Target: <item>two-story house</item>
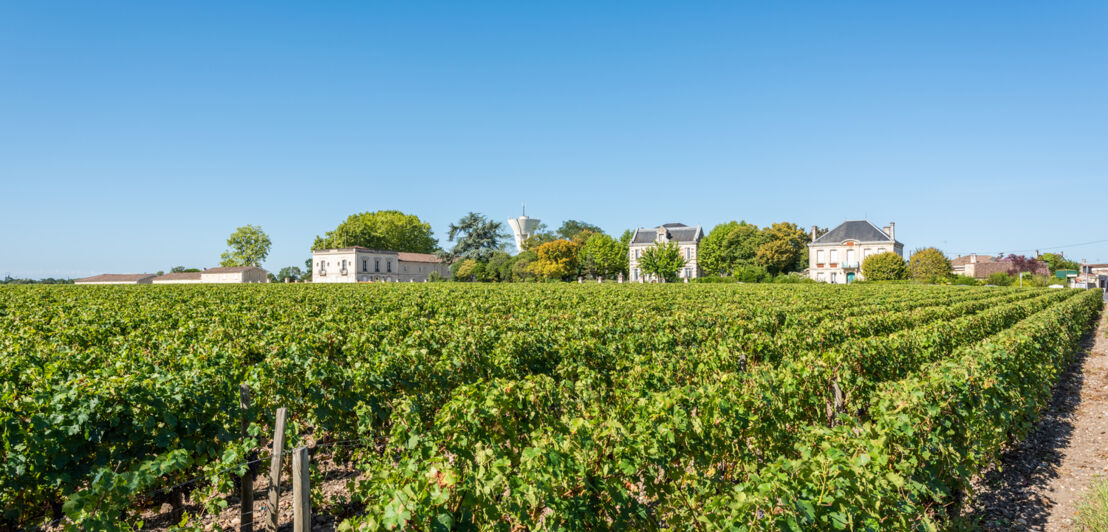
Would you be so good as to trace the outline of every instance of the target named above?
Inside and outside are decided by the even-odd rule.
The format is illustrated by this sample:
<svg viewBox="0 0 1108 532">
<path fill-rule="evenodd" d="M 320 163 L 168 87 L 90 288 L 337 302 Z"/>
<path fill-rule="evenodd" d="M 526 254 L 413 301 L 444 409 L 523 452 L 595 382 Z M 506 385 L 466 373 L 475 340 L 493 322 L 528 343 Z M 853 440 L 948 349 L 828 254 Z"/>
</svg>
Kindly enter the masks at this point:
<svg viewBox="0 0 1108 532">
<path fill-rule="evenodd" d="M 449 265 L 434 255 L 430 254 L 375 250 L 359 246 L 345 248 L 312 250 L 312 283 L 392 282 L 426 282 L 432 272 L 436 272 L 445 279 L 450 277 Z"/>
<path fill-rule="evenodd" d="M 636 229 L 629 245 L 629 265 L 630 281 L 635 282 L 653 282 L 658 280 L 652 275 L 647 275 L 642 271 L 639 262 L 646 249 L 651 247 L 658 243 L 675 242 L 679 247 L 681 255 L 685 260 L 685 264 L 678 273 L 678 277 L 682 279 L 690 279 L 700 277 L 700 272 L 697 260 L 699 243 L 703 236 L 702 226 L 691 227 L 678 223 L 670 223 L 653 228 L 642 228 Z"/>
<path fill-rule="evenodd" d="M 888 252 L 892 252 L 903 257 L 903 244 L 895 240 L 895 224 L 891 222 L 885 228 L 879 228 L 867 220 L 848 220 L 816 239 L 816 227 L 812 227 L 812 241 L 809 245 L 809 277 L 817 281 L 838 284 L 847 284 L 857 280 L 862 280 L 861 264 L 868 256 Z"/>
</svg>

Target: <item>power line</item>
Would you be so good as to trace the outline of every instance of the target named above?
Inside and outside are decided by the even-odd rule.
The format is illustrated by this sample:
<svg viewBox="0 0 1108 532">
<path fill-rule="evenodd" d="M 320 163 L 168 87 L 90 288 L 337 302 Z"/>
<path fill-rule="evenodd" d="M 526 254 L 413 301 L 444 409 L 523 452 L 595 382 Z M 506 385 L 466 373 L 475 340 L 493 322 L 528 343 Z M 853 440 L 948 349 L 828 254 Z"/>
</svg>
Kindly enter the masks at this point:
<svg viewBox="0 0 1108 532">
<path fill-rule="evenodd" d="M 1108 242 L 1108 239 L 1102 239 L 1100 240 L 1092 241 L 1080 243 L 1052 246 L 1043 246 L 1036 248 L 1031 249 L 1017 250 L 1012 252 L 1024 252 L 1035 251 L 1043 249 L 1056 249 L 1072 247 L 1077 247 L 1096 244 Z"/>
</svg>

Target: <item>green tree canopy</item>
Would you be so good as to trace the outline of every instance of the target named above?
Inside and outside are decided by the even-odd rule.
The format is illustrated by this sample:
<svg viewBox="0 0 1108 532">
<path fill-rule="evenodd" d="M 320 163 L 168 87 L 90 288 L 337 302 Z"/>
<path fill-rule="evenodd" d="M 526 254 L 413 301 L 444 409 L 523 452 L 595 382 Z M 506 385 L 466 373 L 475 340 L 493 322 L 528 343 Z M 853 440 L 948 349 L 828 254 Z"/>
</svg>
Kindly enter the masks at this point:
<svg viewBox="0 0 1108 532">
<path fill-rule="evenodd" d="M 586 274 L 598 277 L 600 276 L 613 277 L 622 272 L 626 273 L 629 266 L 629 258 L 628 247 L 619 241 L 605 234 L 601 233 L 591 235 L 585 242 L 581 249 L 579 261 L 582 268 Z"/>
<path fill-rule="evenodd" d="M 1040 260 L 1044 261 L 1047 265 L 1051 274 L 1053 274 L 1059 270 L 1078 270 L 1081 266 L 1075 261 L 1067 260 L 1063 255 L 1052 253 L 1045 253 L 1041 255 Z"/>
<path fill-rule="evenodd" d="M 328 232 L 322 237 L 317 237 L 311 249 L 326 249 L 359 246 L 375 249 L 419 253 L 434 253 L 439 249 L 429 223 L 424 222 L 417 217 L 394 210 L 381 210 L 381 211 L 352 214 L 334 230 Z"/>
<path fill-rule="evenodd" d="M 287 279 L 298 280 L 303 276 L 303 273 L 299 267 L 295 266 L 286 266 L 280 270 L 276 276 L 278 282 L 283 282 Z"/>
<path fill-rule="evenodd" d="M 676 281 L 678 272 L 687 263 L 680 251 L 678 244 L 674 242 L 658 242 L 644 250 L 639 260 L 639 264 L 643 272 L 657 276 L 668 282 Z"/>
<path fill-rule="evenodd" d="M 764 267 L 769 271 L 775 274 L 802 270 L 807 266 L 808 258 L 808 250 L 807 245 L 810 241 L 810 235 L 794 223 L 790 222 L 777 222 L 764 229 L 763 233 L 768 242 L 759 247 L 760 254 L 756 252 L 755 263 Z M 770 244 L 773 245 L 764 251 L 760 249 Z"/>
<path fill-rule="evenodd" d="M 951 266 L 950 262 L 943 252 L 933 247 L 916 250 L 911 256 L 909 262 L 909 270 L 911 278 L 916 281 L 928 283 L 934 283 L 947 278 L 951 275 Z"/>
<path fill-rule="evenodd" d="M 456 223 L 449 226 L 448 240 L 457 243 L 448 255 L 452 258 L 471 258 L 486 262 L 496 251 L 503 251 L 505 244 L 503 240 L 511 237 L 503 229 L 503 224 L 493 221 L 478 213 L 470 212 Z"/>
<path fill-rule="evenodd" d="M 570 240 L 558 239 L 535 248 L 537 259 L 529 265 L 530 271 L 535 274 L 548 279 L 566 279 L 577 274 L 578 265 L 577 263 L 580 246 Z"/>
<path fill-rule="evenodd" d="M 863 276 L 867 280 L 875 281 L 890 280 L 899 280 L 906 279 L 908 275 L 908 269 L 903 259 L 895 253 L 891 252 L 882 253 L 871 255 L 863 260 L 861 267 Z"/>
<path fill-rule="evenodd" d="M 184 266 L 176 266 L 170 269 L 171 273 L 194 272 L 199 272 L 202 270 L 198 268 L 188 268 Z"/>
<path fill-rule="evenodd" d="M 756 225 L 742 221 L 738 222 L 733 221 L 718 225 L 701 241 L 698 253 L 698 264 L 710 275 L 731 275 L 736 268 L 754 265 L 758 248 L 769 241 L 769 237 Z"/>
<path fill-rule="evenodd" d="M 604 233 L 600 227 L 582 221 L 574 220 L 566 220 L 556 232 L 557 236 L 563 239 L 572 241 L 580 233 L 584 231 L 589 231 L 593 233 Z"/>
<path fill-rule="evenodd" d="M 227 240 L 228 250 L 221 255 L 221 266 L 227 267 L 232 266 L 260 266 L 267 256 L 272 244 L 270 239 L 260 226 L 248 225 L 236 229 Z"/>
</svg>

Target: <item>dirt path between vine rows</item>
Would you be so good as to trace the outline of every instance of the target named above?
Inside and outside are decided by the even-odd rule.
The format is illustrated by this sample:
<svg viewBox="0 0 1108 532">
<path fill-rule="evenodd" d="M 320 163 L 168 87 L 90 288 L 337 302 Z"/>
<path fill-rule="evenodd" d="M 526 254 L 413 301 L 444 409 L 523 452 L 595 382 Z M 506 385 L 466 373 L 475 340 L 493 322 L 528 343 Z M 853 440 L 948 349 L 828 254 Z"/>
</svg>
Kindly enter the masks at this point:
<svg viewBox="0 0 1108 532">
<path fill-rule="evenodd" d="M 975 482 L 976 500 L 964 514 L 984 530 L 1027 530 L 1053 532 L 1074 530 L 1074 518 L 1078 504 L 1094 479 L 1108 476 L 1108 336 L 1108 324 L 1102 315 L 1095 331 L 1082 340 L 1080 351 L 1073 364 L 1061 376 L 1053 391 L 1052 403 L 1026 440 L 1012 446 L 1000 457 L 1000 467 L 989 470 Z"/>
</svg>

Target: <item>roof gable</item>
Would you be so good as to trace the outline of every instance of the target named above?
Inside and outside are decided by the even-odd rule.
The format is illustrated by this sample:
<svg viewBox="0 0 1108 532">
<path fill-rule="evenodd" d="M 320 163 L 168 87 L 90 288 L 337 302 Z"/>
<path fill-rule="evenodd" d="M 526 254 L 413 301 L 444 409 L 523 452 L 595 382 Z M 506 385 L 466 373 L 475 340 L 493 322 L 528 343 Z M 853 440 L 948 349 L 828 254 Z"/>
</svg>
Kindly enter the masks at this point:
<svg viewBox="0 0 1108 532">
<path fill-rule="evenodd" d="M 695 227 L 691 227 L 677 223 L 669 223 L 662 226 L 668 233 L 671 241 L 682 242 L 698 242 L 702 237 L 702 229 L 699 225 Z M 652 244 L 656 242 L 659 227 L 654 227 L 650 228 L 638 228 L 633 235 L 631 242 L 633 244 Z"/>
<path fill-rule="evenodd" d="M 882 230 L 867 220 L 849 220 L 842 223 L 822 236 L 815 240 L 812 244 L 834 244 L 850 240 L 862 242 L 893 242 L 892 238 Z"/>
</svg>

